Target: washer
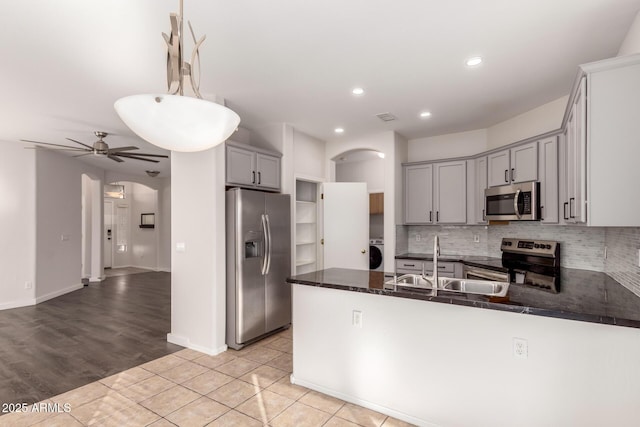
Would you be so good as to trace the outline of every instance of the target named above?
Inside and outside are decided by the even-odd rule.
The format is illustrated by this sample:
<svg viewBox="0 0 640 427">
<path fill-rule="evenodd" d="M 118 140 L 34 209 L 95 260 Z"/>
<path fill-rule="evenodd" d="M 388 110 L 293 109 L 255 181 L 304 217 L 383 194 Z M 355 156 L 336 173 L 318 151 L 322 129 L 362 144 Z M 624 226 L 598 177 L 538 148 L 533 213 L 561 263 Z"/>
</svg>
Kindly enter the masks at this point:
<svg viewBox="0 0 640 427">
<path fill-rule="evenodd" d="M 384 252 L 384 243 L 383 239 L 379 238 L 377 239 L 370 239 L 370 246 L 369 250 L 370 256 L 370 271 L 384 271 L 384 260 L 383 256 Z"/>
</svg>

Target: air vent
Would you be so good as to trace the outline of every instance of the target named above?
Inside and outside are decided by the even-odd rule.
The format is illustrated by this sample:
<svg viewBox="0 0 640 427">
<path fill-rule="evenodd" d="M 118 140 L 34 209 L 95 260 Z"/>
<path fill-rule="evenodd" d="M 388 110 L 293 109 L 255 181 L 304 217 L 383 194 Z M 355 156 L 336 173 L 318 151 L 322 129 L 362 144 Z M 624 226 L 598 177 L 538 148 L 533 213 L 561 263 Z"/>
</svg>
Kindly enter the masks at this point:
<svg viewBox="0 0 640 427">
<path fill-rule="evenodd" d="M 392 113 L 384 112 L 386 113 L 382 113 L 376 114 L 376 117 L 385 122 L 393 121 L 397 119 L 394 115 L 390 114 Z"/>
</svg>

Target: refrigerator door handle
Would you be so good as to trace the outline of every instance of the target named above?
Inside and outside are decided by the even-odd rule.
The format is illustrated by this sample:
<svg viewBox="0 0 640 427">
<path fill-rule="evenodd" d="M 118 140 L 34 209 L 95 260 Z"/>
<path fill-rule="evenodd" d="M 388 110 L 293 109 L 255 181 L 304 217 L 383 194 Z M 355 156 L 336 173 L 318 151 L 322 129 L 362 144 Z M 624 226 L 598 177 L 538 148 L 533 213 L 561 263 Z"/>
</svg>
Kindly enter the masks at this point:
<svg viewBox="0 0 640 427">
<path fill-rule="evenodd" d="M 264 215 L 266 219 L 266 226 L 267 224 L 266 230 L 267 242 L 266 249 L 267 247 L 266 254 L 266 266 L 265 273 L 263 274 L 268 274 L 270 270 L 271 260 L 271 253 L 272 249 L 271 244 L 271 230 L 269 218 L 268 214 Z"/>
<path fill-rule="evenodd" d="M 267 220 L 265 214 L 261 215 L 262 228 L 264 239 L 264 251 L 262 264 L 261 269 L 261 273 L 263 276 L 266 275 L 267 271 L 269 251 L 269 241 Z"/>
</svg>

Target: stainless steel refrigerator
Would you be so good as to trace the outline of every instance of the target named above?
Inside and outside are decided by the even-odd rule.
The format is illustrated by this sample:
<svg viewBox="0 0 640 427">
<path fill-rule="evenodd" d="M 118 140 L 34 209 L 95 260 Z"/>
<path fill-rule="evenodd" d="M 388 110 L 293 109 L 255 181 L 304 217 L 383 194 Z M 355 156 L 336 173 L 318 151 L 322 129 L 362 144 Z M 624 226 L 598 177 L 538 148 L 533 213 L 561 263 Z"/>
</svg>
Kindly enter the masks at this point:
<svg viewBox="0 0 640 427">
<path fill-rule="evenodd" d="M 273 332 L 291 326 L 291 287 L 285 280 L 291 273 L 291 242 L 290 195 L 270 193 L 235 188 L 227 191 L 226 198 L 227 305 L 227 317 L 226 340 L 229 347 L 239 349 Z"/>
</svg>

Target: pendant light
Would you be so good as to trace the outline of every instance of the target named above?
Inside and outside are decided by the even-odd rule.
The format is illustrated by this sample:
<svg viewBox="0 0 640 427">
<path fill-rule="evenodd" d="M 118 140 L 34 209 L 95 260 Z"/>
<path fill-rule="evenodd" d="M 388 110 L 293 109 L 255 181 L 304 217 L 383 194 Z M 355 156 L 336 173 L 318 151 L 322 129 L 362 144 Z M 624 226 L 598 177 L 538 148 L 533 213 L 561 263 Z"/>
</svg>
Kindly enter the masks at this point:
<svg viewBox="0 0 640 427">
<path fill-rule="evenodd" d="M 143 94 L 128 96 L 117 100 L 114 105 L 115 110 L 126 125 L 141 138 L 154 145 L 168 150 L 186 152 L 202 151 L 224 142 L 237 129 L 241 118 L 232 110 L 222 105 L 202 99 L 199 89 L 199 83 L 194 75 L 192 66 L 196 60 L 199 66 L 199 48 L 206 36 L 197 41 L 190 23 L 189 28 L 195 44 L 190 63 L 183 60 L 183 0 L 180 0 L 180 14 L 170 13 L 171 35 L 162 34 L 168 47 L 167 64 L 167 79 L 169 94 Z M 185 81 L 189 82 L 192 90 L 196 97 L 184 96 Z"/>
</svg>

